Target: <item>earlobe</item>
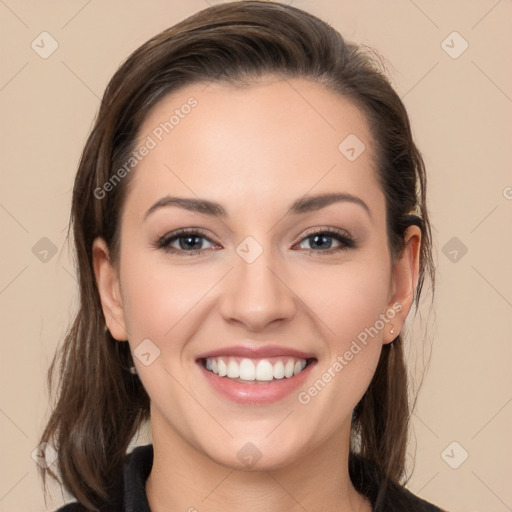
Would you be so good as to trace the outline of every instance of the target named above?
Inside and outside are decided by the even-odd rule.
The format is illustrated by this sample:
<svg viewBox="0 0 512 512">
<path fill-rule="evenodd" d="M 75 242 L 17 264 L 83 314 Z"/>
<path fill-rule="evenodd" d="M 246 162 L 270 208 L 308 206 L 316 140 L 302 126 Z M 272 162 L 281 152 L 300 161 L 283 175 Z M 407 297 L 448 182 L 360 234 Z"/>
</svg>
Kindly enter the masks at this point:
<svg viewBox="0 0 512 512">
<path fill-rule="evenodd" d="M 92 249 L 93 265 L 95 277 L 105 319 L 106 325 L 112 336 L 119 341 L 126 341 L 128 337 L 120 291 L 118 273 L 110 261 L 108 248 L 105 242 L 102 238 L 96 238 L 93 243 Z"/>
<path fill-rule="evenodd" d="M 402 329 L 413 303 L 416 286 L 418 281 L 419 271 L 421 240 L 421 229 L 414 225 L 408 227 L 404 235 L 405 246 L 402 252 L 393 264 L 392 273 L 393 291 L 392 296 L 388 305 L 388 311 L 393 310 L 395 314 L 393 320 L 391 320 L 389 329 L 383 333 L 383 343 L 391 343 L 398 335 Z"/>
</svg>

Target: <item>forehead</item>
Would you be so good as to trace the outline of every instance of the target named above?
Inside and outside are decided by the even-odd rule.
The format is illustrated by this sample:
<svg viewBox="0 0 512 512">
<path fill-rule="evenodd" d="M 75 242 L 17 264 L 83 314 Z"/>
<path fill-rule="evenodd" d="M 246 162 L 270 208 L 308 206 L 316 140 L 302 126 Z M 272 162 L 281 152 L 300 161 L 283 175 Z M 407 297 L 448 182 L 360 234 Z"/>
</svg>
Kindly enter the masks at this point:
<svg viewBox="0 0 512 512">
<path fill-rule="evenodd" d="M 155 199 L 168 193 L 203 197 L 239 203 L 242 208 L 249 198 L 259 198 L 261 207 L 266 199 L 270 203 L 311 193 L 342 191 L 365 196 L 370 201 L 378 199 L 379 190 L 373 162 L 374 146 L 364 114 L 350 100 L 315 83 L 302 79 L 269 77 L 244 87 L 197 83 L 167 95 L 150 112 L 140 130 L 136 147 L 151 146 L 137 165 L 130 188 L 137 195 Z"/>
</svg>

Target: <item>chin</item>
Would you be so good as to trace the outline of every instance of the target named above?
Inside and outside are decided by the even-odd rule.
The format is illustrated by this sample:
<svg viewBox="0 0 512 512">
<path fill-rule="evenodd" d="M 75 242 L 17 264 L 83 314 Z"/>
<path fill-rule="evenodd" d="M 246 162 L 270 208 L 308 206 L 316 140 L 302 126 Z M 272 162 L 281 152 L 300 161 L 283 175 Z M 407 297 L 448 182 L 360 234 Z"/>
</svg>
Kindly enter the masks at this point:
<svg viewBox="0 0 512 512">
<path fill-rule="evenodd" d="M 272 471 L 282 469 L 295 463 L 306 450 L 302 451 L 292 447 L 284 448 L 280 442 L 273 443 L 266 440 L 257 441 L 259 440 L 251 441 L 246 439 L 235 442 L 236 446 L 225 446 L 223 451 L 221 446 L 222 453 L 207 453 L 210 459 L 216 463 L 232 470 L 252 472 L 253 471 Z"/>
</svg>

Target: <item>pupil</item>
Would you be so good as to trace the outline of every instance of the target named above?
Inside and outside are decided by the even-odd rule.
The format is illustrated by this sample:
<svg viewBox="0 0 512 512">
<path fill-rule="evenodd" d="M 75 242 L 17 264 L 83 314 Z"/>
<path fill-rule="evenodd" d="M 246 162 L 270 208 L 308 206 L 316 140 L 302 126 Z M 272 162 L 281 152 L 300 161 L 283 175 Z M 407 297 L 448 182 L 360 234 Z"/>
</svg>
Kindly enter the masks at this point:
<svg viewBox="0 0 512 512">
<path fill-rule="evenodd" d="M 200 248 L 201 244 L 201 237 L 200 237 L 192 235 L 191 236 L 181 237 L 180 240 L 180 248 L 183 249 L 193 249 Z M 193 246 L 197 245 L 200 247 L 195 247 Z M 185 240 L 184 244 L 182 241 Z M 193 242 L 190 241 L 193 240 Z"/>
<path fill-rule="evenodd" d="M 318 241 L 320 239 L 328 246 L 330 246 L 329 242 L 325 240 L 331 239 L 329 235 L 314 235 L 313 239 L 315 245 Z M 326 247 L 328 248 L 330 247 Z"/>
</svg>

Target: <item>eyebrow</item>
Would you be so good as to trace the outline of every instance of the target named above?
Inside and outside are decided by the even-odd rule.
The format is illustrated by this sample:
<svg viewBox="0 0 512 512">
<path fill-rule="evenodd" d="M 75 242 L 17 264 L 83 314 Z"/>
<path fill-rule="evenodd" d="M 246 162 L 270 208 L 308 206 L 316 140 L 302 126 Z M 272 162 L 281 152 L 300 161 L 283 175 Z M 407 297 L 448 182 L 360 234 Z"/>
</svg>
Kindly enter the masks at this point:
<svg viewBox="0 0 512 512">
<path fill-rule="evenodd" d="M 303 197 L 293 202 L 288 212 L 292 215 L 298 215 L 319 210 L 334 203 L 341 202 L 349 202 L 361 206 L 367 213 L 372 218 L 371 212 L 367 204 L 360 198 L 348 193 L 330 193 Z M 186 198 L 171 196 L 167 195 L 156 202 L 148 209 L 144 216 L 144 220 L 154 212 L 161 208 L 173 206 L 179 207 L 194 212 L 214 217 L 227 217 L 227 212 L 221 204 L 211 201 L 203 199 Z"/>
</svg>

